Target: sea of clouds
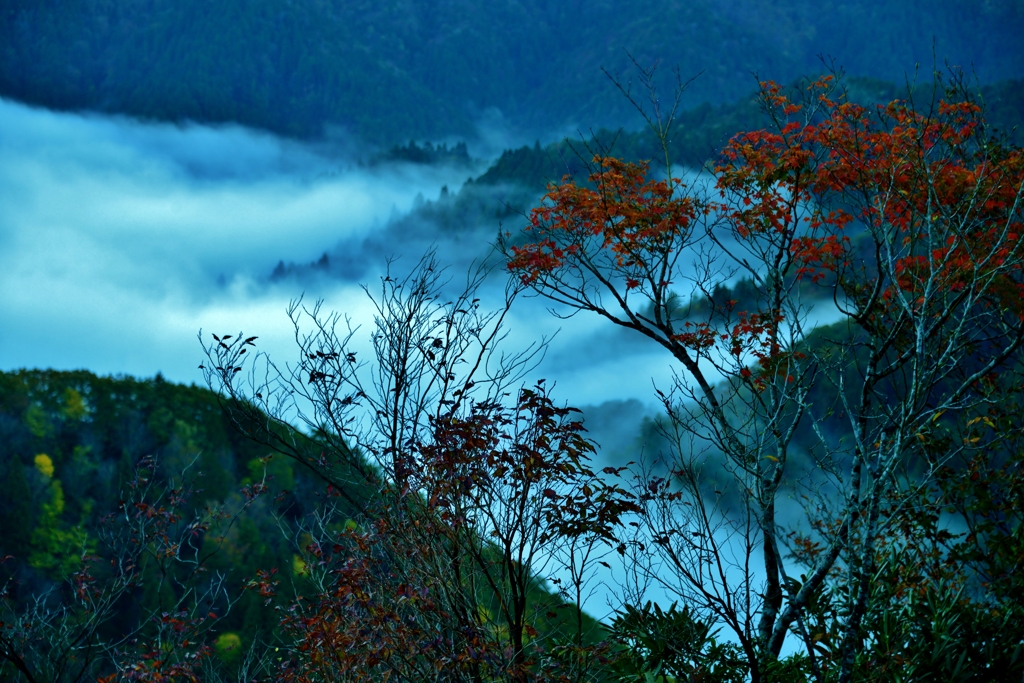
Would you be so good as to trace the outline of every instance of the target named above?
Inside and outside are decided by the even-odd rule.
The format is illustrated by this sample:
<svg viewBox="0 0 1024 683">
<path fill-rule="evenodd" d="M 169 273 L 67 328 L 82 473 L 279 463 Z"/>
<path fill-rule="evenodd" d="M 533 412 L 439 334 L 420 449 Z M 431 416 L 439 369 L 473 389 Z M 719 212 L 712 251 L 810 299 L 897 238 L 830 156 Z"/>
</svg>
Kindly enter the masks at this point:
<svg viewBox="0 0 1024 683">
<path fill-rule="evenodd" d="M 482 225 L 474 232 L 451 235 L 425 224 L 406 236 L 386 232 L 389 220 L 412 211 L 417 196 L 436 199 L 444 185 L 456 192 L 468 174 L 466 168 L 361 163 L 349 147 L 306 144 L 239 127 L 157 124 L 87 114 L 55 113 L 0 99 L 0 369 L 34 367 L 150 377 L 159 372 L 172 381 L 201 384 L 199 331 L 259 335 L 260 348 L 279 360 L 295 358 L 293 332 L 284 312 L 288 302 L 302 295 L 307 302 L 323 298 L 326 308 L 346 313 L 368 333 L 373 314 L 361 285 L 375 286 L 389 257 L 398 258 L 394 270 L 411 269 L 426 248 L 435 247 L 442 263 L 452 263 L 453 284 L 471 260 L 486 258 L 499 229 L 518 226 Z M 552 317 L 541 300 L 521 300 L 513 310 L 511 348 L 554 336 L 545 360 L 532 377 L 557 382 L 557 397 L 577 406 L 625 400 L 634 419 L 653 404 L 652 377 L 667 381 L 671 358 L 661 350 L 594 317 L 579 316 L 567 321 Z M 362 267 L 321 277 L 269 277 L 278 262 L 308 263 L 338 251 Z M 498 269 L 487 285 L 497 298 L 507 276 Z M 621 443 L 625 437 L 607 431 L 607 439 Z"/>
</svg>

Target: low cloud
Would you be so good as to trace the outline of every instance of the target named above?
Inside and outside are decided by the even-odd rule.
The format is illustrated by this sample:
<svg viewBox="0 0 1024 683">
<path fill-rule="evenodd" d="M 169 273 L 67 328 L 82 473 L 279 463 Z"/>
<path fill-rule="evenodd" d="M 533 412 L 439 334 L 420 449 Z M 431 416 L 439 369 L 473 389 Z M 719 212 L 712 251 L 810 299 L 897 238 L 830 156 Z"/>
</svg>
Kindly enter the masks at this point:
<svg viewBox="0 0 1024 683">
<path fill-rule="evenodd" d="M 469 262 L 487 256 L 500 220 L 483 216 L 455 231 L 410 213 L 419 200 L 440 201 L 445 185 L 452 197 L 466 177 L 466 168 L 427 168 L 404 164 L 360 165 L 346 149 L 307 146 L 238 127 L 148 125 L 121 119 L 46 112 L 0 99 L 0 369 L 47 367 L 150 377 L 159 372 L 174 382 L 202 383 L 197 331 L 259 335 L 261 348 L 280 362 L 295 358 L 293 331 L 284 313 L 288 302 L 302 296 L 349 315 L 368 335 L 373 313 L 360 284 L 374 287 L 388 257 L 399 255 L 398 273 L 412 268 L 425 249 L 435 247 L 457 287 Z M 643 420 L 657 412 L 652 384 L 668 389 L 674 362 L 669 353 L 651 341 L 586 314 L 563 320 L 551 315 L 544 299 L 523 297 L 510 314 L 510 346 L 521 349 L 543 337 L 551 339 L 546 357 L 527 380 L 547 379 L 557 400 L 582 407 L 589 435 L 601 445 L 596 464 L 624 464 L 641 442 Z M 331 268 L 271 278 L 276 263 L 310 264 L 327 252 Z M 483 293 L 484 303 L 498 301 L 504 289 L 505 274 L 499 267 Z M 590 602 L 599 613 L 607 593 L 598 591 Z M 513 216 L 505 228 L 519 228 Z"/>
<path fill-rule="evenodd" d="M 310 146 L 235 126 L 217 127 L 146 124 L 119 118 L 50 112 L 0 100 L 0 316 L 0 368 L 47 367 L 149 377 L 159 372 L 172 381 L 201 383 L 197 331 L 256 334 L 264 350 L 280 361 L 294 358 L 293 332 L 283 312 L 289 301 L 301 296 L 347 314 L 367 331 L 373 317 L 361 284 L 373 285 L 391 257 L 401 257 L 395 267 L 399 273 L 412 267 L 426 249 L 436 248 L 457 287 L 471 261 L 487 258 L 501 221 L 479 215 L 455 231 L 423 217 L 430 213 L 412 211 L 424 202 L 452 201 L 467 173 L 465 168 L 434 168 L 404 164 L 362 165 L 345 149 Z M 643 416 L 652 413 L 652 376 L 666 383 L 672 358 L 666 352 L 595 317 L 578 316 L 568 321 L 551 316 L 543 299 L 522 298 L 510 318 L 510 346 L 522 348 L 543 337 L 553 338 L 545 360 L 527 380 L 546 378 L 560 401 L 587 406 L 588 427 L 609 456 L 636 441 Z M 330 269 L 300 269 L 295 276 L 271 278 L 276 263 L 310 264 L 329 254 Z M 500 267 L 482 293 L 496 304 L 505 286 Z M 498 127 L 493 137 L 498 141 L 506 133 Z"/>
<path fill-rule="evenodd" d="M 275 330 L 287 334 L 283 311 L 287 301 L 302 294 L 327 297 L 346 307 L 360 307 L 358 283 L 336 280 L 309 291 L 309 283 L 266 281 L 276 260 L 310 260 L 341 240 L 359 241 L 384 224 L 392 213 L 409 211 L 417 194 L 436 196 L 443 185 L 456 182 L 453 170 L 397 165 L 365 169 L 333 149 L 312 147 L 237 127 L 150 125 L 121 119 L 47 112 L 0 100 L 0 275 L 0 313 L 6 321 L 0 334 L 0 354 L 5 369 L 38 366 L 151 376 L 159 371 L 176 381 L 198 381 L 196 331 L 199 327 L 234 328 L 243 324 L 273 338 Z"/>
</svg>

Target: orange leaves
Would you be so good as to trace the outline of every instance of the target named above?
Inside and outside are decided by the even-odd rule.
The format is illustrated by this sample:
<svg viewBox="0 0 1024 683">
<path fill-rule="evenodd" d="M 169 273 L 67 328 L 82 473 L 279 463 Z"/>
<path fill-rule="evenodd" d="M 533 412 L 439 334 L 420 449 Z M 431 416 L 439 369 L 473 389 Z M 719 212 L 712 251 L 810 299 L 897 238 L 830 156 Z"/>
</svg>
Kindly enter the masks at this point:
<svg viewBox="0 0 1024 683">
<path fill-rule="evenodd" d="M 699 218 L 716 225 L 726 224 L 737 239 L 770 245 L 785 261 L 786 274 L 820 283 L 860 259 L 844 231 L 853 224 L 896 245 L 889 271 L 898 270 L 897 287 L 913 287 L 917 258 L 934 252 L 926 261 L 945 286 L 955 292 L 978 267 L 999 268 L 1017 253 L 1021 226 L 1020 190 L 1024 183 L 1024 156 L 1020 150 L 1002 150 L 985 138 L 981 108 L 966 98 L 943 101 L 926 113 L 917 112 L 912 102 L 897 100 L 871 109 L 832 95 L 837 85 L 829 75 L 810 83 L 805 103 L 794 103 L 781 85 L 768 81 L 761 83 L 761 102 L 775 123 L 774 129 L 746 132 L 734 136 L 720 153 L 716 186 L 722 202 L 696 200 L 679 179 L 651 180 L 647 166 L 597 155 L 586 187 L 567 179 L 549 187 L 541 205 L 531 211 L 526 245 L 511 247 L 508 267 L 525 285 L 574 292 L 568 299 L 579 302 L 582 283 L 595 276 L 622 296 L 638 290 L 653 301 L 660 299 L 677 274 L 657 271 L 672 263 L 693 240 L 692 225 Z M 691 349 L 704 343 L 687 331 L 677 339 Z M 936 249 L 952 234 L 959 238 L 940 254 Z M 838 275 L 830 283 L 843 286 Z"/>
<path fill-rule="evenodd" d="M 551 239 L 543 239 L 524 248 L 513 247 L 514 258 L 509 261 L 508 269 L 519 272 L 524 283 L 534 281 L 544 273 L 550 272 L 559 268 L 563 265 L 565 252 Z"/>
<path fill-rule="evenodd" d="M 788 240 L 799 278 L 807 277 L 816 282 L 852 263 L 851 240 L 842 233 L 852 222 L 898 246 L 891 254 L 890 272 L 896 287 L 913 295 L 927 282 L 947 292 L 957 292 L 1019 259 L 1021 226 L 1020 192 L 1024 184 L 1024 161 L 1020 150 L 1001 150 L 983 135 L 981 107 L 966 99 L 941 102 L 927 114 L 916 111 L 912 102 L 894 101 L 870 111 L 865 107 L 826 96 L 831 84 L 827 77 L 810 85 L 811 94 L 820 93 L 816 114 L 810 115 L 794 104 L 776 83 L 762 83 L 761 101 L 776 120 L 777 131 L 757 131 L 736 135 L 720 154 L 718 190 L 732 202 L 720 209 L 736 236 L 744 240 L 779 235 Z"/>
<path fill-rule="evenodd" d="M 722 162 L 716 168 L 718 179 L 717 186 L 722 197 L 728 200 L 717 207 L 730 223 L 733 230 L 741 239 L 763 234 L 776 234 L 789 235 L 797 228 L 797 207 L 810 198 L 809 190 L 813 181 L 810 170 L 813 159 L 812 153 L 802 139 L 808 132 L 797 122 L 793 121 L 784 125 L 779 132 L 758 131 L 736 135 L 721 153 Z"/>
<path fill-rule="evenodd" d="M 864 107 L 850 102 L 836 102 L 826 97 L 821 100 L 821 113 L 815 118 L 797 120 L 792 118 L 802 110 L 791 103 L 776 84 L 762 84 L 762 100 L 780 114 L 779 132 L 759 131 L 736 135 L 722 152 L 722 162 L 718 167 L 720 189 L 753 198 L 758 191 L 762 202 L 767 199 L 765 192 L 777 185 L 777 192 L 806 201 L 830 193 L 841 193 L 872 188 L 880 192 L 917 199 L 926 188 L 921 182 L 920 172 L 953 178 L 964 168 L 963 159 L 949 153 L 965 143 L 980 126 L 980 109 L 971 102 L 941 103 L 935 116 L 929 117 L 918 113 L 906 102 L 897 101 L 881 106 L 872 118 Z M 811 91 L 828 88 L 828 78 L 811 85 Z M 886 207 L 896 216 L 904 206 L 900 201 Z M 944 193 L 949 200 L 955 190 L 950 186 Z"/>
<path fill-rule="evenodd" d="M 715 345 L 718 336 L 708 323 L 702 322 L 697 323 L 687 322 L 683 324 L 687 331 L 673 336 L 673 340 L 679 343 L 684 347 L 698 351 L 710 348 Z"/>
<path fill-rule="evenodd" d="M 844 235 L 828 235 L 824 237 L 798 237 L 793 240 L 790 247 L 791 252 L 799 264 L 796 274 L 798 279 L 809 277 L 811 281 L 817 283 L 824 279 L 827 271 L 833 273 L 846 262 L 846 252 L 849 247 L 849 238 Z"/>
<path fill-rule="evenodd" d="M 780 354 L 781 347 L 779 341 L 780 328 L 784 320 L 784 316 L 779 312 L 750 313 L 740 312 L 738 316 L 738 323 L 734 325 L 728 337 L 730 344 L 730 353 L 738 359 L 745 353 L 750 353 L 763 363 L 772 359 Z"/>
<path fill-rule="evenodd" d="M 800 103 L 776 83 L 762 82 L 760 101 L 773 126 L 735 135 L 721 151 L 715 169 L 718 198 L 700 198 L 676 179 L 652 180 L 646 166 L 598 156 L 587 186 L 568 181 L 550 186 L 542 204 L 531 212 L 526 245 L 510 248 L 509 268 L 524 283 L 570 309 L 596 311 L 663 344 L 694 374 L 702 372 L 693 358 L 715 355 L 744 381 L 787 381 L 793 357 L 780 340 L 783 324 L 776 311 L 801 308 L 794 295 L 825 296 L 863 327 L 901 331 L 924 316 L 946 321 L 952 306 L 982 307 L 1011 315 L 1024 315 L 1019 293 L 1024 290 L 1022 196 L 1024 185 L 1024 153 L 994 143 L 985 131 L 981 110 L 962 89 L 950 88 L 948 99 L 920 111 L 911 99 L 870 107 L 847 101 L 830 75 L 810 83 Z M 709 304 L 693 304 L 720 284 L 713 279 L 732 269 L 752 274 L 758 291 L 750 303 L 767 309 L 738 319 L 733 307 L 708 295 Z M 670 290 L 670 282 L 696 284 L 692 292 Z M 707 263 L 696 264 L 690 254 L 698 252 Z M 744 366 L 755 357 L 758 368 Z M 834 291 L 811 290 L 809 284 Z"/>
<path fill-rule="evenodd" d="M 528 230 L 534 240 L 521 247 L 512 247 L 508 267 L 511 272 L 518 274 L 522 282 L 530 284 L 563 268 L 603 253 L 628 279 L 626 289 L 638 288 L 642 279 L 637 274 L 687 236 L 691 223 L 700 214 L 697 202 L 691 197 L 678 195 L 683 183 L 678 179 L 654 181 L 647 178 L 647 164 L 627 163 L 610 157 L 594 156 L 596 169 L 589 177 L 590 186 L 580 186 L 567 178 L 561 184 L 549 186 L 540 206 L 532 210 Z"/>
</svg>

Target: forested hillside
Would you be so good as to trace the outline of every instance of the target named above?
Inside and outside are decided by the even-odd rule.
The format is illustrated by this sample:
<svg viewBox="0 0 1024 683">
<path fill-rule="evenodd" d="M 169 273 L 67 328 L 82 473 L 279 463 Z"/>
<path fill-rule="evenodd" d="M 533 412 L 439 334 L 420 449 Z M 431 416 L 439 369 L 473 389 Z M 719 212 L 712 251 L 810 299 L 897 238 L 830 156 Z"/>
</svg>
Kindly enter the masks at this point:
<svg viewBox="0 0 1024 683">
<path fill-rule="evenodd" d="M 603 3 L 469 2 L 436 3 L 417 0 L 378 2 L 325 2 L 157 0 L 129 3 L 106 0 L 9 0 L 0 9 L 0 95 L 59 109 L 84 109 L 171 121 L 235 122 L 291 136 L 317 139 L 333 130 L 355 135 L 359 140 L 385 144 L 472 134 L 486 112 L 496 109 L 512 129 L 547 136 L 568 126 L 616 126 L 635 121 L 632 109 L 600 71 L 625 72 L 631 66 L 627 52 L 644 64 L 660 59 L 667 68 L 678 66 L 683 79 L 702 73 L 687 92 L 687 106 L 732 101 L 756 87 L 752 73 L 782 81 L 822 70 L 819 55 L 832 57 L 851 74 L 901 82 L 917 62 L 928 76 L 935 57 L 977 72 L 983 83 L 1019 76 L 1024 70 L 1024 53 L 1018 46 L 1024 23 L 1022 4 L 1010 0 L 980 3 L 965 0 L 903 0 L 887 3 L 852 0 L 718 3 L 712 0 Z"/>
<path fill-rule="evenodd" d="M 164 666 L 175 672 L 177 664 L 153 663 L 172 648 L 187 666 L 203 666 L 207 680 L 244 680 L 250 650 L 257 651 L 261 676 L 285 660 L 268 654 L 288 642 L 290 617 L 279 608 L 302 609 L 302 594 L 316 596 L 319 589 L 311 567 L 328 565 L 318 546 L 324 533 L 341 543 L 343 534 L 374 525 L 375 514 L 366 502 L 380 495 L 371 481 L 344 478 L 337 462 L 325 467 L 323 452 L 331 446 L 278 423 L 272 429 L 284 439 L 276 450 L 251 437 L 266 436 L 267 414 L 238 406 L 205 388 L 169 383 L 162 378 L 100 377 L 86 371 L 23 370 L 0 373 L 0 521 L 0 678 L 29 672 L 28 681 L 90 681 L 137 657 L 158 676 Z M 576 613 L 557 611 L 566 605 L 542 580 L 532 579 L 526 591 L 542 617 L 533 617 L 530 625 L 546 635 L 577 621 Z M 481 610 L 501 611 L 486 587 L 481 587 Z M 578 614 L 589 634 L 597 624 L 590 616 Z M 291 443 L 290 458 L 280 453 L 283 442 Z"/>
<path fill-rule="evenodd" d="M 544 145 L 538 140 L 533 144 L 505 150 L 482 174 L 470 178 L 455 192 L 445 187 L 440 196 L 418 202 L 409 214 L 394 216 L 383 229 L 367 237 L 365 243 L 382 245 L 420 233 L 425 224 L 450 237 L 478 232 L 482 246 L 490 243 L 498 227 L 514 225 L 538 199 L 549 183 L 560 181 L 565 176 L 584 177 L 591 155 L 598 152 L 633 161 L 655 161 L 655 168 L 665 153 L 658 138 L 648 126 L 637 130 L 615 129 L 593 130 Z M 694 169 L 711 166 L 724 145 L 736 134 L 761 128 L 771 123 L 754 92 L 734 101 L 714 105 L 707 103 L 678 112 L 667 135 L 667 150 L 674 165 Z M 989 135 L 1019 146 L 1024 140 L 1024 80 L 1012 79 L 978 87 L 972 96 L 985 108 Z M 268 274 L 275 280 L 296 276 L 360 272 L 365 266 L 346 243 L 332 249 L 327 244 L 321 259 L 305 263 L 278 262 Z M 424 146 L 411 142 L 377 156 L 375 161 L 397 160 L 422 164 L 446 163 L 467 168 L 471 164 L 463 144 L 455 148 Z M 907 86 L 868 78 L 849 78 L 843 83 L 848 100 L 873 107 L 907 96 Z M 916 89 L 913 95 L 923 104 L 941 96 L 928 81 Z M 796 79 L 785 90 L 794 97 L 801 97 L 807 79 Z"/>
<path fill-rule="evenodd" d="M 577 135 L 553 143 L 542 149 L 539 144 L 506 151 L 484 173 L 468 184 L 490 186 L 513 185 L 536 191 L 544 189 L 547 184 L 579 171 L 581 162 L 587 161 L 587 151 L 602 152 L 633 161 L 659 161 L 665 157 L 661 142 L 649 126 L 636 129 L 601 129 L 581 138 Z M 673 164 L 696 169 L 713 163 L 728 140 L 737 133 L 754 130 L 769 125 L 770 121 L 760 102 L 754 88 L 746 96 L 715 105 L 707 103 L 677 112 L 665 137 Z M 986 109 L 986 121 L 993 135 L 1005 135 L 1011 143 L 1020 144 L 1024 139 L 1024 80 L 1012 79 L 978 87 L 974 97 Z M 846 78 L 843 83 L 845 99 L 871 107 L 907 97 L 907 86 L 870 78 Z M 916 88 L 913 96 L 920 102 L 925 103 L 942 98 L 929 81 Z M 788 85 L 786 92 L 794 98 L 801 98 L 807 79 L 798 79 Z"/>
<path fill-rule="evenodd" d="M 1024 0 L 635 0 L 545 3 L 540 0 L 3 0 L 0 12 L 0 306 L 0 482 L 0 680 L 18 683 L 803 683 L 1020 682 L 1024 673 L 1024 57 Z"/>
<path fill-rule="evenodd" d="M 182 504 L 181 515 L 203 515 L 206 508 L 221 508 L 235 515 L 243 506 L 242 487 L 263 480 L 266 470 L 273 497 L 247 508 L 236 524 L 216 524 L 208 530 L 210 538 L 197 538 L 199 552 L 212 555 L 210 569 L 227 572 L 235 589 L 262 568 L 290 568 L 299 550 L 281 532 L 275 514 L 291 520 L 309 514 L 317 507 L 317 482 L 282 457 L 262 462 L 269 450 L 244 437 L 231 426 L 216 396 L 210 390 L 153 379 L 98 377 L 89 372 L 23 371 L 0 373 L 0 475 L 6 483 L 0 501 L 0 556 L 9 557 L 0 568 L 0 581 L 20 609 L 30 598 L 56 586 L 69 574 L 80 570 L 83 551 L 109 560 L 115 550 L 105 545 L 103 530 L 132 512 L 119 505 L 130 496 L 140 463 L 152 462 L 156 468 L 150 473 L 161 486 L 194 486 L 194 494 Z M 163 595 L 152 589 L 166 567 L 153 555 L 140 570 L 150 581 L 122 598 L 122 614 L 106 627 L 110 633 L 130 631 L 152 611 L 167 610 L 182 592 L 169 581 Z M 247 594 L 222 622 L 222 631 L 239 631 L 249 638 L 273 618 L 259 609 L 260 600 Z M 98 572 L 106 580 L 109 576 L 101 562 Z"/>
</svg>

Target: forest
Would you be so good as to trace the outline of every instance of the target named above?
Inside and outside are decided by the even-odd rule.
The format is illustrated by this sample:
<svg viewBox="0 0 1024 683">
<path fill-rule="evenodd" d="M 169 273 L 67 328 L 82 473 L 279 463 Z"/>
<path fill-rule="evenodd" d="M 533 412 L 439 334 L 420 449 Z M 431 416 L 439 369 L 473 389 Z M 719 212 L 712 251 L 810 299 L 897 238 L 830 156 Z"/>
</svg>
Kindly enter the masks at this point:
<svg viewBox="0 0 1024 683">
<path fill-rule="evenodd" d="M 757 73 L 783 82 L 819 71 L 829 57 L 852 74 L 901 84 L 917 63 L 927 71 L 948 61 L 976 73 L 984 84 L 1022 76 L 1024 61 L 1016 40 L 1024 29 L 1024 12 L 1012 0 L 903 0 L 881 3 L 864 0 L 804 0 L 676 3 L 670 0 L 587 3 L 494 0 L 490 2 L 426 2 L 422 0 L 287 2 L 279 0 L 234 0 L 212 3 L 195 0 L 144 0 L 128 3 L 111 0 L 7 0 L 0 9 L 0 95 L 52 108 L 125 114 L 143 119 L 241 124 L 305 139 L 339 138 L 377 145 L 472 136 L 477 127 L 495 119 L 531 137 L 555 138 L 554 131 L 635 125 L 634 111 L 600 72 L 628 74 L 633 56 L 645 65 L 660 58 L 689 76 L 700 74 L 686 94 L 686 108 L 734 101 L 755 89 Z"/>
<path fill-rule="evenodd" d="M 1014 0 L 536 2 L 277 0 L 8 0 L 0 6 L 0 284 L 0 519 L 0 680 L 15 683 L 689 683 L 1024 682 L 1024 188 L 1024 7 Z"/>
<path fill-rule="evenodd" d="M 706 137 L 672 137 L 696 113 L 636 100 L 650 132 L 613 141 L 594 136 L 576 174 L 548 184 L 519 232 L 499 235 L 500 263 L 480 263 L 459 288 L 433 252 L 405 271 L 395 264 L 365 293 L 375 315 L 367 333 L 317 302 L 290 305 L 297 355 L 288 361 L 261 352 L 257 336 L 201 334 L 205 387 L 48 369 L 0 373 L 0 464 L 6 487 L 0 502 L 0 659 L 4 680 L 41 681 L 684 681 L 1019 681 L 1024 674 L 1021 413 L 1024 155 L 1005 129 L 990 125 L 967 76 L 937 74 L 926 98 L 857 102 L 834 73 L 788 87 L 764 80 L 754 100 L 764 126 L 734 133 L 713 158 L 712 185 L 673 177 L 673 158 Z M 633 460 L 599 468 L 582 416 L 543 380 L 526 382 L 546 343 L 510 347 L 509 313 L 526 296 L 544 297 L 565 314 L 596 316 L 668 351 L 678 368 L 671 383 L 656 388 L 663 410 Z M 451 201 L 498 177 L 541 179 L 546 151 L 537 145 L 508 153 Z M 464 157 L 466 151 L 409 144 L 391 155 Z M 618 602 L 605 622 L 589 615 L 598 586 Z M 504 297 L 487 308 L 483 287 L 504 277 Z M 824 324 L 811 311 L 824 301 L 834 313 Z M 640 70 L 641 81 L 653 89 L 654 72 Z"/>
</svg>

